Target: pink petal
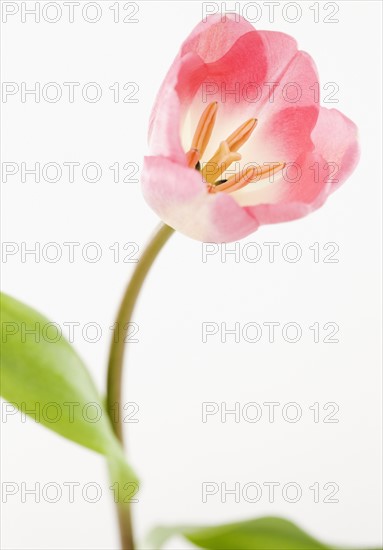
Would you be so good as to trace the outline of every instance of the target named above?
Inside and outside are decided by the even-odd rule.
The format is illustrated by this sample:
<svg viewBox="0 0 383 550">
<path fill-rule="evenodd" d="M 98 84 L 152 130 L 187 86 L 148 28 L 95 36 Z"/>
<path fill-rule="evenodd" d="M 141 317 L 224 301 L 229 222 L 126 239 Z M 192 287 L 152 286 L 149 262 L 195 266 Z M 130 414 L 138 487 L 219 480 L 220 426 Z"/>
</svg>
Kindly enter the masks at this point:
<svg viewBox="0 0 383 550">
<path fill-rule="evenodd" d="M 281 178 L 276 182 L 270 184 L 270 188 L 265 198 L 267 202 L 264 202 L 251 206 L 245 208 L 257 221 L 260 225 L 265 224 L 285 222 L 300 218 L 308 214 L 322 205 L 330 191 L 330 183 L 326 182 L 327 173 L 323 169 L 324 161 L 322 157 L 314 153 L 309 153 L 296 160 L 297 164 L 300 168 L 301 174 L 298 181 L 292 182 L 285 178 Z M 319 168 L 317 173 L 311 168 L 316 162 Z"/>
<path fill-rule="evenodd" d="M 273 110 L 279 110 L 283 107 L 291 106 L 291 103 L 282 105 L 271 98 L 272 88 L 267 83 L 293 77 L 298 78 L 295 57 L 297 53 L 296 43 L 294 39 L 282 33 L 260 32 L 253 29 L 237 39 L 226 53 L 213 62 L 205 63 L 204 69 L 197 74 L 193 74 L 193 87 L 195 91 L 194 103 L 200 112 L 201 104 L 217 100 L 220 104 L 220 120 L 234 113 L 243 121 L 246 117 L 259 116 L 266 105 Z M 183 96 L 189 87 L 189 82 L 185 81 L 182 86 L 178 86 L 179 93 Z M 195 90 L 199 78 L 200 89 Z M 275 96 L 282 95 L 276 92 Z"/>
<path fill-rule="evenodd" d="M 212 194 L 208 193 L 200 175 L 196 170 L 181 166 L 163 157 L 145 157 L 142 179 L 142 188 L 145 199 L 152 208 L 164 222 L 180 232 L 196 240 L 212 242 L 228 242 L 242 238 L 257 229 L 258 225 L 257 221 L 242 208 L 226 193 Z"/>
<path fill-rule="evenodd" d="M 335 171 L 332 178 L 338 181 L 332 181 L 331 192 L 338 188 L 348 177 L 357 165 L 360 155 L 359 146 L 357 140 L 357 127 L 353 122 L 339 111 L 335 109 L 329 109 L 322 107 L 320 111 L 318 121 L 312 134 L 312 138 L 315 144 L 315 148 L 319 151 L 327 163 L 334 163 Z M 332 165 L 327 168 L 328 176 L 332 171 Z"/>
<path fill-rule="evenodd" d="M 308 54 L 298 51 L 288 62 L 283 71 L 274 81 L 279 83 L 273 94 L 259 105 L 259 112 L 257 112 L 258 124 L 253 141 L 248 143 L 247 149 L 243 151 L 244 159 L 249 156 L 249 150 L 252 146 L 259 162 L 269 162 L 273 161 L 284 162 L 293 162 L 304 151 L 313 150 L 311 134 L 316 124 L 320 107 L 315 98 L 313 89 L 318 82 L 318 76 L 314 62 Z"/>
<path fill-rule="evenodd" d="M 203 21 L 197 25 L 181 47 L 180 55 L 182 56 L 190 52 L 195 53 L 206 63 L 211 63 L 222 57 L 233 45 L 240 37 L 249 32 L 254 31 L 254 27 L 246 20 L 242 16 L 229 14 L 225 16 L 217 14 L 208 17 L 205 22 Z"/>
<path fill-rule="evenodd" d="M 332 109 L 321 108 L 317 124 L 312 134 L 315 150 L 310 153 L 301 155 L 297 162 L 302 171 L 302 177 L 295 183 L 290 183 L 283 178 L 271 185 L 267 198 L 268 204 L 261 203 L 245 209 L 261 224 L 276 223 L 296 219 L 304 216 L 322 206 L 329 194 L 333 192 L 353 171 L 359 159 L 359 147 L 357 141 L 357 129 L 353 122 L 336 110 Z M 334 174 L 332 162 L 336 169 Z"/>
<path fill-rule="evenodd" d="M 186 79 L 190 87 L 189 90 L 192 89 L 192 76 L 196 70 L 199 70 L 203 65 L 199 57 L 193 54 L 189 54 L 182 58 L 179 58 L 174 62 L 167 75 L 158 93 L 151 115 L 149 125 L 149 143 L 151 155 L 165 156 L 181 164 L 186 164 L 185 152 L 181 144 L 180 129 L 183 111 L 179 95 L 176 88 L 179 83 L 183 86 Z"/>
</svg>

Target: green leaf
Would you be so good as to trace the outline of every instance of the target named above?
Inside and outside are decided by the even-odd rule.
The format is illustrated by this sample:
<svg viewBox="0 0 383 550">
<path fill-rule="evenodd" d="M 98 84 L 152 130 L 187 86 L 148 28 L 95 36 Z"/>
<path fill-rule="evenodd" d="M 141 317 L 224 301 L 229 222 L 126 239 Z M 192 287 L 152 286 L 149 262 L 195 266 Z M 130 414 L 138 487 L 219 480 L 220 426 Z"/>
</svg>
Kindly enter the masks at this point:
<svg viewBox="0 0 383 550">
<path fill-rule="evenodd" d="M 106 456 L 119 482 L 137 480 L 125 461 L 122 449 L 115 435 L 101 398 L 93 381 L 84 364 L 72 346 L 55 328 L 53 323 L 36 311 L 8 295 L 1 294 L 1 395 L 13 405 L 46 427 L 71 440 Z"/>
<path fill-rule="evenodd" d="M 336 547 L 319 542 L 290 521 L 276 517 L 264 517 L 252 520 L 212 527 L 160 527 L 153 530 L 147 539 L 145 548 L 152 550 L 160 549 L 171 536 L 180 535 L 198 547 L 207 550 L 334 550 Z"/>
<path fill-rule="evenodd" d="M 266 517 L 255 520 L 231 524 L 225 526 L 203 529 L 191 534 L 186 534 L 186 538 L 198 546 L 207 549 L 215 549 L 226 550 L 235 548 L 238 550 L 319 550 L 328 549 L 329 547 L 317 541 L 291 522 L 281 518 L 269 517 Z"/>
</svg>

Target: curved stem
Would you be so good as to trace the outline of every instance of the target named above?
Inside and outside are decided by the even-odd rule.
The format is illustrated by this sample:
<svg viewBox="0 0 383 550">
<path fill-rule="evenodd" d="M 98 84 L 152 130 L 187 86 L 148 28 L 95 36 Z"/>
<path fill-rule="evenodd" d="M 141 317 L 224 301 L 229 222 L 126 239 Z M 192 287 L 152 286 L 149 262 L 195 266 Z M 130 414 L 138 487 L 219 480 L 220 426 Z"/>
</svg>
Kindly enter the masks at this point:
<svg viewBox="0 0 383 550">
<path fill-rule="evenodd" d="M 107 409 L 115 434 L 123 445 L 123 434 L 121 418 L 122 386 L 123 363 L 127 333 L 137 299 L 147 274 L 160 251 L 174 231 L 171 227 L 161 223 L 144 250 L 126 289 L 119 309 L 114 327 L 114 333 L 110 349 L 108 366 L 107 387 Z M 130 509 L 130 504 L 118 503 L 118 514 L 122 547 L 123 550 L 134 550 L 134 542 Z"/>
</svg>

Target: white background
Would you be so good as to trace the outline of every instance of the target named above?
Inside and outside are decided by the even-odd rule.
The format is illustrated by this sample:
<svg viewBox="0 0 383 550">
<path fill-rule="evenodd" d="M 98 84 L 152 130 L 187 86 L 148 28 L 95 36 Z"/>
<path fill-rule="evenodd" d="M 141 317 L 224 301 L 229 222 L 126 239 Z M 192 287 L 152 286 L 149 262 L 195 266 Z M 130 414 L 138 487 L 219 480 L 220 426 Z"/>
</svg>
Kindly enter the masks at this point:
<svg viewBox="0 0 383 550">
<path fill-rule="evenodd" d="M 335 545 L 372 546 L 379 543 L 381 529 L 380 490 L 380 394 L 379 318 L 381 154 L 380 131 L 380 2 L 339 2 L 338 23 L 330 24 L 313 21 L 312 2 L 301 2 L 302 18 L 294 24 L 283 19 L 281 7 L 277 8 L 275 22 L 270 24 L 265 6 L 256 27 L 290 33 L 316 61 L 322 83 L 338 83 L 337 107 L 359 126 L 362 157 L 355 173 L 321 210 L 298 222 L 264 227 L 240 243 L 257 242 L 264 252 L 258 264 L 232 258 L 222 263 L 219 254 L 202 263 L 202 244 L 176 234 L 164 249 L 147 281 L 134 318 L 140 327 L 138 343 L 131 345 L 126 366 L 125 400 L 140 404 L 139 423 L 126 425 L 130 459 L 143 482 L 138 504 L 133 509 L 139 539 L 152 527 L 159 524 L 213 524 L 273 514 L 291 518 L 316 536 Z M 88 103 L 78 94 L 73 104 L 64 99 L 54 103 L 12 96 L 3 105 L 3 162 L 98 162 L 104 170 L 99 183 L 69 182 L 65 176 L 58 182 L 22 183 L 18 174 L 3 184 L 3 241 L 32 243 L 99 242 L 104 255 L 98 263 L 88 263 L 78 253 L 73 264 L 65 256 L 58 263 L 36 262 L 30 255 L 24 264 L 17 253 L 3 264 L 3 290 L 35 307 L 56 322 L 97 322 L 104 330 L 99 342 L 88 343 L 78 334 L 74 343 L 103 391 L 110 331 L 121 294 L 134 265 L 114 261 L 109 246 L 116 242 L 144 244 L 158 220 L 142 199 L 139 183 L 114 183 L 109 166 L 116 162 L 141 162 L 146 150 L 147 121 L 156 92 L 182 41 L 203 16 L 200 2 L 139 2 L 138 23 L 113 23 L 112 2 L 100 2 L 104 15 L 96 24 L 86 23 L 78 12 L 72 25 L 65 14 L 57 23 L 21 21 L 20 12 L 2 25 L 3 80 L 9 82 L 99 82 L 104 96 L 98 103 Z M 56 504 L 12 497 L 3 507 L 2 542 L 3 549 L 111 549 L 119 547 L 117 527 L 103 458 L 65 440 L 29 420 L 23 424 L 17 414 L 2 422 L 3 463 L 2 480 L 22 483 L 98 482 L 104 490 L 101 500 L 93 505 L 80 498 L 70 504 L 65 496 Z M 283 340 L 278 332 L 275 344 L 268 343 L 266 331 L 258 344 L 221 342 L 218 334 L 202 344 L 201 325 L 205 322 L 300 322 L 303 339 L 294 345 Z M 221 501 L 219 494 L 202 504 L 200 484 L 204 483 L 295 482 L 302 486 L 302 499 L 296 505 L 285 501 L 277 490 L 275 503 L 269 503 L 266 490 L 258 503 Z M 201 402 L 282 403 L 273 425 L 267 421 L 267 408 L 258 423 L 211 420 L 201 422 Z M 138 104 L 114 103 L 109 85 L 134 81 L 139 84 Z M 340 327 L 338 344 L 313 343 L 312 323 L 336 322 Z M 314 423 L 310 407 L 314 402 L 339 404 L 338 424 Z M 310 485 L 335 481 L 339 486 L 339 503 L 314 503 Z M 313 262 L 312 243 L 338 243 L 337 263 Z M 283 403 L 299 402 L 304 416 L 296 424 L 284 421 L 280 413 Z M 288 241 L 300 244 L 303 258 L 295 264 L 283 260 L 280 250 Z M 274 263 L 268 262 L 266 242 L 281 242 Z M 172 539 L 167 548 L 190 548 L 183 540 Z"/>
</svg>

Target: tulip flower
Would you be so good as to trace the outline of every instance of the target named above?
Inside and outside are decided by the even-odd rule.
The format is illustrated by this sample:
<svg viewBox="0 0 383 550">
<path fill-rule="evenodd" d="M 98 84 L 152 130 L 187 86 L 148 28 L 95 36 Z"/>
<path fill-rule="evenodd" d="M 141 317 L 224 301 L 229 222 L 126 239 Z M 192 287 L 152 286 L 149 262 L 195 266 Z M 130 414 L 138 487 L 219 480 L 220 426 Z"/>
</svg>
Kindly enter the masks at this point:
<svg viewBox="0 0 383 550">
<path fill-rule="evenodd" d="M 359 154 L 356 125 L 337 110 L 321 107 L 318 100 L 319 80 L 314 62 L 308 54 L 297 49 L 296 41 L 286 34 L 268 31 L 256 31 L 250 23 L 236 15 L 216 16 L 199 23 L 183 44 L 159 91 L 151 117 L 149 136 L 149 156 L 145 157 L 142 179 L 143 193 L 148 203 L 166 224 L 192 238 L 203 241 L 226 242 L 240 239 L 255 231 L 260 225 L 288 221 L 303 217 L 320 207 L 331 193 L 349 176 L 357 163 Z"/>
</svg>

